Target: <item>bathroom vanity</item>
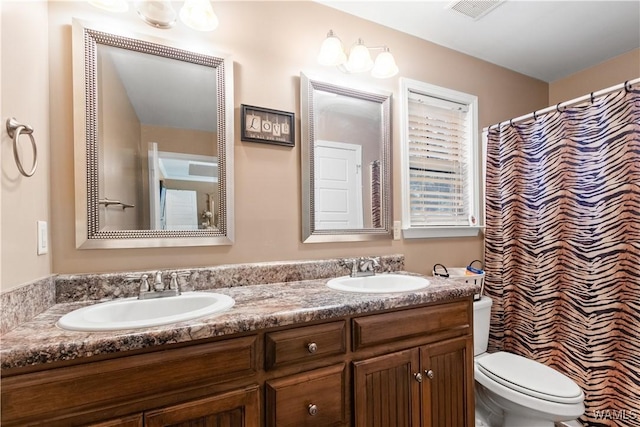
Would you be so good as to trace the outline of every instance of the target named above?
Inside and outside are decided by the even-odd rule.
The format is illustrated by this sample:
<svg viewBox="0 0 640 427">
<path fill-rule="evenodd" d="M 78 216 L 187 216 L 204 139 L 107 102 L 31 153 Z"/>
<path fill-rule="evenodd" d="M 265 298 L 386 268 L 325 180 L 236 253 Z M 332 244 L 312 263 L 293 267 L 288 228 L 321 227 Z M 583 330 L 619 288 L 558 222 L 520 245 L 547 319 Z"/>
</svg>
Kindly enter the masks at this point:
<svg viewBox="0 0 640 427">
<path fill-rule="evenodd" d="M 236 304 L 231 310 L 212 317 L 159 327 L 115 332 L 71 332 L 52 326 L 61 315 L 78 307 L 78 303 L 57 304 L 42 315 L 2 337 L 2 426 L 24 425 L 159 426 L 215 425 L 232 426 L 355 426 L 388 425 L 403 426 L 474 425 L 473 398 L 472 297 L 476 287 L 438 278 L 430 278 L 431 284 L 420 291 L 391 294 L 353 294 L 326 288 L 327 278 L 215 289 L 234 297 Z"/>
</svg>

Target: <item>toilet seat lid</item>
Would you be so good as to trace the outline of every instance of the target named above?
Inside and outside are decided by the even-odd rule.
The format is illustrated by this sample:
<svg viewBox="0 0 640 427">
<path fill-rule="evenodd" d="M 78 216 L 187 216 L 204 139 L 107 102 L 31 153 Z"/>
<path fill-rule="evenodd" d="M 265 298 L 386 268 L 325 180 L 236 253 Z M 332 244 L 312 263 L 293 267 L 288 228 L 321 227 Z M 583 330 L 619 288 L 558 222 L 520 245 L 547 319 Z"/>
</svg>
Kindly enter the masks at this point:
<svg viewBox="0 0 640 427">
<path fill-rule="evenodd" d="M 561 373 L 543 364 L 527 358 L 506 352 L 497 352 L 478 359 L 476 363 L 483 373 L 504 386 L 533 397 L 561 403 L 579 403 L 584 397 L 583 392 L 575 382 Z"/>
</svg>

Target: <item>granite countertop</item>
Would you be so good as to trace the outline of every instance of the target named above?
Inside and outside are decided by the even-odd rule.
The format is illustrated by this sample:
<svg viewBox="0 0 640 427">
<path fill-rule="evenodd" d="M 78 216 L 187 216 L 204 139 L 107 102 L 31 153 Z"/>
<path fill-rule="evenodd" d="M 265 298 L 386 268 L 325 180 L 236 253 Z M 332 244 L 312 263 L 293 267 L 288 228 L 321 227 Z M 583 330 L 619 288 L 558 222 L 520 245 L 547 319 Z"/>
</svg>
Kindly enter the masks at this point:
<svg viewBox="0 0 640 427">
<path fill-rule="evenodd" d="M 447 300 L 471 295 L 479 291 L 480 287 L 437 277 L 428 277 L 431 283 L 427 288 L 413 292 L 375 294 L 344 292 L 330 289 L 325 286 L 328 279 L 307 280 L 259 285 L 252 285 L 212 289 L 211 291 L 228 295 L 235 299 L 235 305 L 225 312 L 193 320 L 161 326 L 138 329 L 103 332 L 80 332 L 63 330 L 54 325 L 61 316 L 91 302 L 73 302 L 56 304 L 30 321 L 19 326 L 2 336 L 0 352 L 0 369 L 4 370 L 140 349 L 264 329 L 377 311 Z"/>
</svg>

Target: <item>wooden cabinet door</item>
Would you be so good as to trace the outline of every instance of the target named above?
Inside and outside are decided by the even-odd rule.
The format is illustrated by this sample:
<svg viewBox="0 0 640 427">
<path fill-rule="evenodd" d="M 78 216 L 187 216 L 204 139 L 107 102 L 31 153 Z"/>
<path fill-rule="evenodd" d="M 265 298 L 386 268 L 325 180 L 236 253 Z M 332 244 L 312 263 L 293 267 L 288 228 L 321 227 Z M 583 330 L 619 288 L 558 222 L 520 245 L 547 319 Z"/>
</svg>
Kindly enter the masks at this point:
<svg viewBox="0 0 640 427">
<path fill-rule="evenodd" d="M 471 427 L 474 423 L 474 390 L 473 367 L 473 350 L 471 337 L 462 337 L 421 347 L 421 360 L 423 380 L 423 427 Z"/>
<path fill-rule="evenodd" d="M 238 390 L 207 398 L 197 400 L 152 411 L 144 412 L 145 427 L 217 427 L 221 426 L 230 427 L 260 427 L 260 407 L 259 386 L 255 385 L 242 390 Z"/>
<path fill-rule="evenodd" d="M 397 352 L 353 363 L 354 399 L 354 414 L 356 427 L 415 427 L 420 425 L 420 383 L 415 377 L 419 372 L 419 350 L 415 348 Z"/>
</svg>

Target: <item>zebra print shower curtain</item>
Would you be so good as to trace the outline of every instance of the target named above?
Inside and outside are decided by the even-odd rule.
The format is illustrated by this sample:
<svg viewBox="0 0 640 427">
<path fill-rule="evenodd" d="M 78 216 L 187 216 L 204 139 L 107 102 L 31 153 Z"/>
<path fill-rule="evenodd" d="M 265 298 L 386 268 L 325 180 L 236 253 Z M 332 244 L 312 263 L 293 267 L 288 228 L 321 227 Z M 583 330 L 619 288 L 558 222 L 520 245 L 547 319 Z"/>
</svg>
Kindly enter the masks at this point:
<svg viewBox="0 0 640 427">
<path fill-rule="evenodd" d="M 545 363 L 570 377 L 584 390 L 586 411 L 580 421 L 589 426 L 640 426 L 640 90 L 626 86 L 622 89 L 573 107 L 563 108 L 525 122 L 501 125 L 489 130 L 487 143 L 485 267 L 486 271 L 485 293 L 494 300 L 489 351 L 506 350 Z"/>
</svg>

